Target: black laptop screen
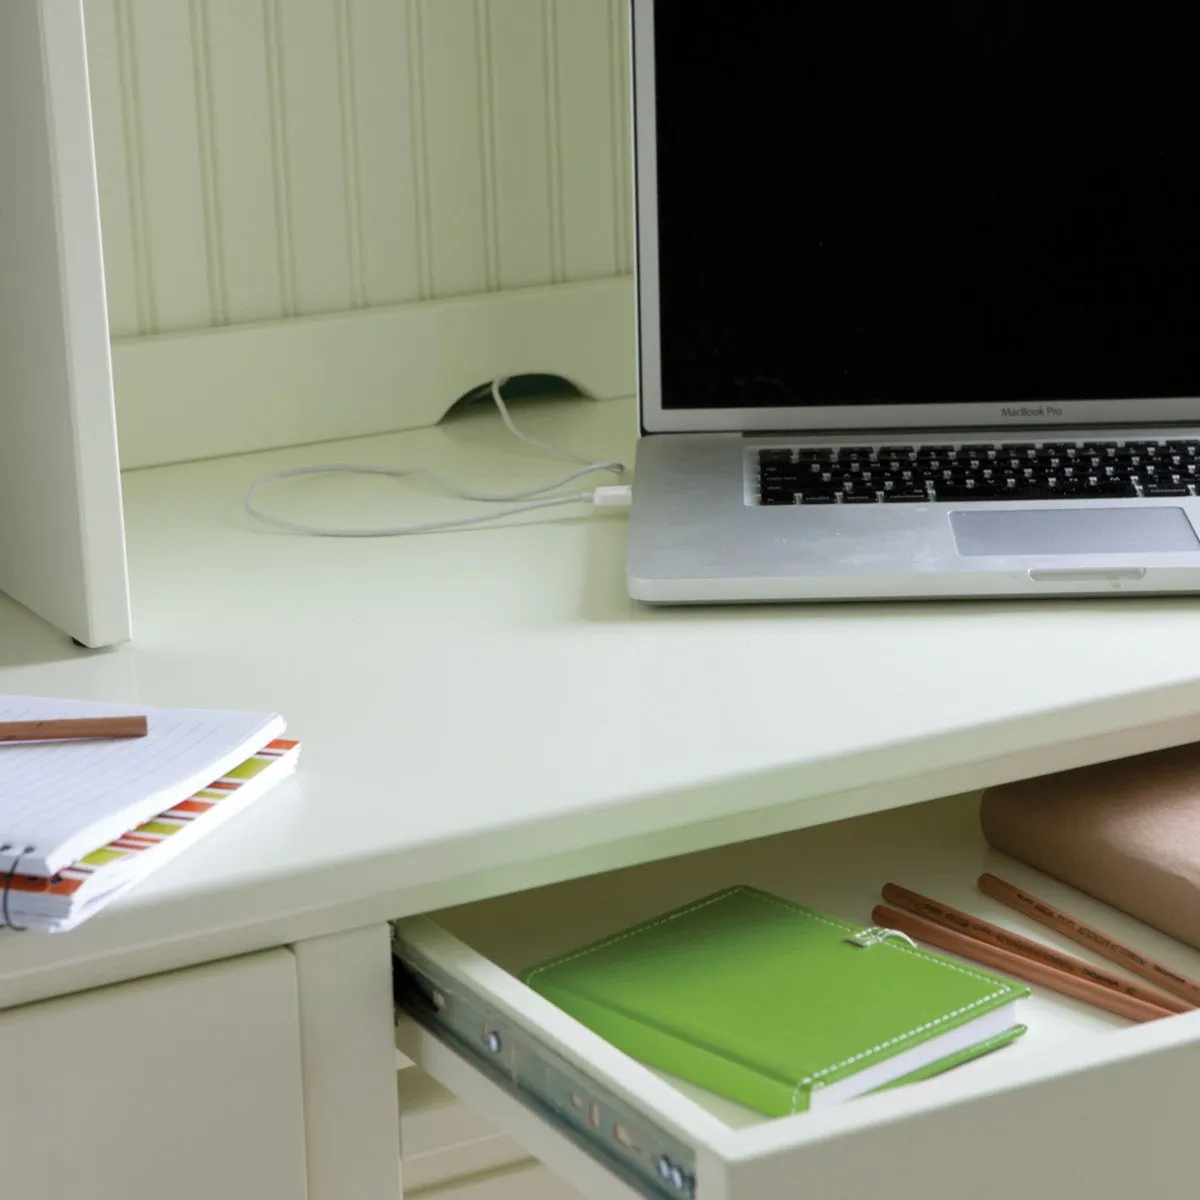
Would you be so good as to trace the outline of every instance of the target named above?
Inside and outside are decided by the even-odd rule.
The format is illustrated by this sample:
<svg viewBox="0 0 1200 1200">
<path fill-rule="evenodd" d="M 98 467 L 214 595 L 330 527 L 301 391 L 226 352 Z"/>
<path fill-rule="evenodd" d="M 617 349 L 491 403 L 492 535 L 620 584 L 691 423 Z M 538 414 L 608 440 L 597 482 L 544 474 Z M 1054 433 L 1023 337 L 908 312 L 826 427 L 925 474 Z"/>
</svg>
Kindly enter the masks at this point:
<svg viewBox="0 0 1200 1200">
<path fill-rule="evenodd" d="M 1191 6 L 1126 1 L 899 0 L 658 0 L 655 20 L 663 402 L 666 408 L 993 401 L 1200 395 L 1200 66 Z"/>
</svg>

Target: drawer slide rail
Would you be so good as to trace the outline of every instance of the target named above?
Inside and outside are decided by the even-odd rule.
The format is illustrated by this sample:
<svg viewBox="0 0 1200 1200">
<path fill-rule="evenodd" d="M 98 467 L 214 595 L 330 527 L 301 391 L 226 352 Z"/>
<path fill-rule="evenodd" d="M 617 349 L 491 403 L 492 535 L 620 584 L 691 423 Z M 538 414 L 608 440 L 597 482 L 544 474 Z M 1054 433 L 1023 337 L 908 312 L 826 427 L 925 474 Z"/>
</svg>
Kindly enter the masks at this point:
<svg viewBox="0 0 1200 1200">
<path fill-rule="evenodd" d="M 396 942 L 393 960 L 393 990 L 397 1010 L 406 1014 L 540 1116 L 647 1200 L 695 1200 L 695 1152 L 540 1041 L 403 943 Z"/>
</svg>

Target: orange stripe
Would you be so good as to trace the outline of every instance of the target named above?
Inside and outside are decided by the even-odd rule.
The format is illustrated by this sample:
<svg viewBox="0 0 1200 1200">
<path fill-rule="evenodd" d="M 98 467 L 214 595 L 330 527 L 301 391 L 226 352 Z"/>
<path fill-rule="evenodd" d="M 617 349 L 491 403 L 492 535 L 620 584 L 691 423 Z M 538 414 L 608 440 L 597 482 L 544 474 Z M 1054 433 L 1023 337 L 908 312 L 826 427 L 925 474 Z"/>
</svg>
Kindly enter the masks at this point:
<svg viewBox="0 0 1200 1200">
<path fill-rule="evenodd" d="M 201 801 L 193 799 L 189 799 L 175 806 L 170 812 L 202 813 L 206 812 L 214 806 L 215 801 Z"/>
<path fill-rule="evenodd" d="M 71 895 L 81 887 L 83 881 L 64 878 L 57 883 L 51 883 L 50 879 L 24 876 L 18 876 L 12 880 L 9 886 L 10 890 L 17 892 L 56 895 Z"/>
</svg>

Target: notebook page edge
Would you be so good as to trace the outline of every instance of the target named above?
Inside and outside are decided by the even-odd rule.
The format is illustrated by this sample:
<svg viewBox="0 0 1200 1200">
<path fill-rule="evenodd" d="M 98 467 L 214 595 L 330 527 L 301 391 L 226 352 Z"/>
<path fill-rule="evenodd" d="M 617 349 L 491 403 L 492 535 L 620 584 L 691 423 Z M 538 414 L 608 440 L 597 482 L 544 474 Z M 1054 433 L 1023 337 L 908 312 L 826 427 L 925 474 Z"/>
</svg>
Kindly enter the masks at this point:
<svg viewBox="0 0 1200 1200">
<path fill-rule="evenodd" d="M 283 733 L 286 723 L 280 714 L 234 710 L 169 708 L 132 705 L 127 706 L 51 699 L 45 703 L 56 706 L 47 715 L 62 714 L 66 706 L 72 715 L 87 715 L 85 708 L 103 715 L 115 710 L 146 715 L 152 719 L 169 714 L 176 717 L 191 715 L 215 724 L 202 740 L 221 735 L 220 724 L 254 718 L 254 727 L 218 757 L 205 759 L 202 766 L 129 802 L 120 808 L 107 811 L 81 824 L 67 820 L 56 824 L 52 816 L 39 831 L 29 827 L 4 827 L 5 814 L 0 804 L 0 839 L 21 847 L 29 843 L 37 847 L 35 852 L 23 857 L 19 865 L 23 874 L 50 875 L 161 812 L 174 803 L 213 782 Z M 12 853 L 0 856 L 0 871 L 10 870 L 14 860 Z M 0 695 L 0 717 L 11 697 Z M 62 832 L 64 823 L 72 825 L 69 833 Z M 44 698 L 20 697 L 27 701 L 39 701 Z"/>
</svg>

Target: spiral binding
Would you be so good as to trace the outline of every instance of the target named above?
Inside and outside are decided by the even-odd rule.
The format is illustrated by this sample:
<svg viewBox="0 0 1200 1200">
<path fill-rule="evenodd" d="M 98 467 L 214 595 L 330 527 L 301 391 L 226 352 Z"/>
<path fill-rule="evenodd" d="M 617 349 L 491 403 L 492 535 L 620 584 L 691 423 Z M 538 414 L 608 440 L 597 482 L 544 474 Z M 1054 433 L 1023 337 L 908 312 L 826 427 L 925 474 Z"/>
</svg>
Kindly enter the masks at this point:
<svg viewBox="0 0 1200 1200">
<path fill-rule="evenodd" d="M 13 883 L 17 876 L 20 863 L 23 858 L 35 852 L 37 847 L 27 844 L 22 850 L 16 854 L 5 878 L 2 894 L 0 894 L 0 915 L 3 919 L 0 923 L 0 928 L 7 928 L 18 932 L 25 931 L 27 927 L 16 925 L 12 920 L 10 914 L 10 896 Z M 15 846 L 10 843 L 0 844 L 0 854 L 16 850 Z"/>
</svg>

